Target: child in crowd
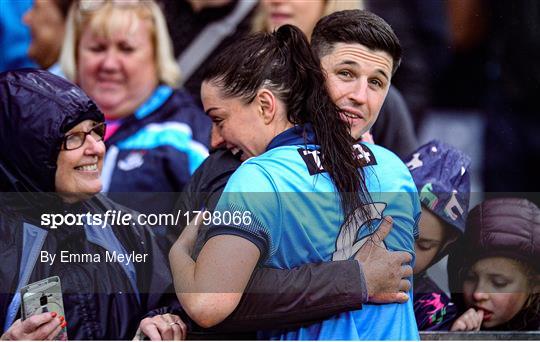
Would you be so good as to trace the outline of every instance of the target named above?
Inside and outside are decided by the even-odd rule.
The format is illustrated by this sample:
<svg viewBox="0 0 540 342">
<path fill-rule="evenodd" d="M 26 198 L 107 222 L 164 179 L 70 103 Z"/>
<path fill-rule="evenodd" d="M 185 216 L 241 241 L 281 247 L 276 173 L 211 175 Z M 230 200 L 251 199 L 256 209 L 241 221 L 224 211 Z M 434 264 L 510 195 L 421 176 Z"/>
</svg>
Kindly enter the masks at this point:
<svg viewBox="0 0 540 342">
<path fill-rule="evenodd" d="M 422 205 L 422 214 L 419 224 L 419 236 L 415 243 L 416 259 L 414 270 L 414 309 L 419 330 L 448 330 L 457 312 L 456 308 L 444 291 L 425 273 L 427 269 L 448 254 L 449 248 L 464 232 L 470 194 L 470 181 L 468 169 L 470 164 L 470 158 L 455 148 L 434 139 L 419 148 L 408 160 L 407 164 L 420 194 Z"/>
<path fill-rule="evenodd" d="M 449 259 L 449 279 L 452 292 L 457 294 L 453 296 L 461 314 L 452 325 L 451 331 L 500 330 L 540 330 L 540 209 L 534 204 L 525 199 L 513 198 L 498 198 L 485 201 L 472 210 L 467 221 L 467 230 L 460 248 L 452 252 Z"/>
</svg>

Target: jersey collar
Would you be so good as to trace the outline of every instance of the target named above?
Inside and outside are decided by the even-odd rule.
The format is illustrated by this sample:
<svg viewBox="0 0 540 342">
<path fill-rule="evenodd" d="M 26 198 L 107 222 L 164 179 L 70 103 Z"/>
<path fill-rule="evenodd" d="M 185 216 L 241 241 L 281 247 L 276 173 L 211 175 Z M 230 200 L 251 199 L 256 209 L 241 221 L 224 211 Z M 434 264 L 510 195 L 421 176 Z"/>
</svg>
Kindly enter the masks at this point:
<svg viewBox="0 0 540 342">
<path fill-rule="evenodd" d="M 303 125 L 297 125 L 284 131 L 272 139 L 270 143 L 267 147 L 266 152 L 274 148 L 282 146 L 299 145 L 316 144 L 316 138 L 315 133 L 311 124 L 308 123 Z"/>
</svg>

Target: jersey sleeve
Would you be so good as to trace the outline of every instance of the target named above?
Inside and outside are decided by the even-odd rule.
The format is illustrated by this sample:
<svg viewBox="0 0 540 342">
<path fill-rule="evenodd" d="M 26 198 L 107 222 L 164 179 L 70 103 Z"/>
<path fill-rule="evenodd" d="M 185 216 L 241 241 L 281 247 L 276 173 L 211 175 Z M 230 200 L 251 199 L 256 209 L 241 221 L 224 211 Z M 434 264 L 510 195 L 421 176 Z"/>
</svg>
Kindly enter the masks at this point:
<svg viewBox="0 0 540 342">
<path fill-rule="evenodd" d="M 247 161 L 231 176 L 211 218 L 206 239 L 219 235 L 233 235 L 245 238 L 255 244 L 259 249 L 261 254 L 260 263 L 264 263 L 268 258 L 274 254 L 279 244 L 282 222 L 281 223 L 282 212 L 279 194 L 271 177 L 264 169 L 255 163 Z"/>
</svg>

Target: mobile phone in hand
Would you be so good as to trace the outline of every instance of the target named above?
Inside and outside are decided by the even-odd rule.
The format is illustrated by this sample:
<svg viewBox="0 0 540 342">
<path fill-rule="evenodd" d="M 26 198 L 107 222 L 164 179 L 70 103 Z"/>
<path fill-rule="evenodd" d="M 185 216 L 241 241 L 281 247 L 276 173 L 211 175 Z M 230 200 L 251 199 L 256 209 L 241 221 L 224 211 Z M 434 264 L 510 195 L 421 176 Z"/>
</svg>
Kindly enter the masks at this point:
<svg viewBox="0 0 540 342">
<path fill-rule="evenodd" d="M 58 276 L 53 276 L 25 286 L 20 289 L 20 294 L 22 299 L 21 312 L 22 321 L 33 315 L 49 312 L 55 312 L 60 316 L 65 316 L 62 295 L 61 284 Z M 55 338 L 55 340 L 67 340 L 67 330 L 65 326 Z"/>
</svg>

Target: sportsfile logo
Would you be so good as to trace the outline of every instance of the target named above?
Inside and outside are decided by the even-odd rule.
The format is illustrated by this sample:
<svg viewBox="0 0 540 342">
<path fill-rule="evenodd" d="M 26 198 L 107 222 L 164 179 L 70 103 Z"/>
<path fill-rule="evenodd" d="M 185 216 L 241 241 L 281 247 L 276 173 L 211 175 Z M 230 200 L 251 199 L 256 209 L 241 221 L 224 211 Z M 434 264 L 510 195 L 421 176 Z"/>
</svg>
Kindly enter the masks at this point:
<svg viewBox="0 0 540 342">
<path fill-rule="evenodd" d="M 134 217 L 131 213 L 118 210 L 107 210 L 106 212 L 94 214 L 89 212 L 85 213 L 49 214 L 41 214 L 41 225 L 53 229 L 63 226 L 79 227 L 88 226 L 103 228 L 114 226 L 120 227 L 139 226 L 163 227 L 172 226 L 184 226 L 200 215 L 203 225 L 238 225 L 249 226 L 252 222 L 252 213 L 249 211 L 176 211 L 173 213 L 149 213 L 151 214 L 137 213 Z"/>
<path fill-rule="evenodd" d="M 41 225 L 54 229 L 64 225 L 71 226 L 77 226 L 81 227 L 86 225 L 97 226 L 104 228 L 110 225 L 125 226 L 129 226 L 133 225 L 133 216 L 129 213 L 125 213 L 120 210 L 108 210 L 102 214 L 83 213 L 51 214 L 41 214 Z"/>
</svg>

